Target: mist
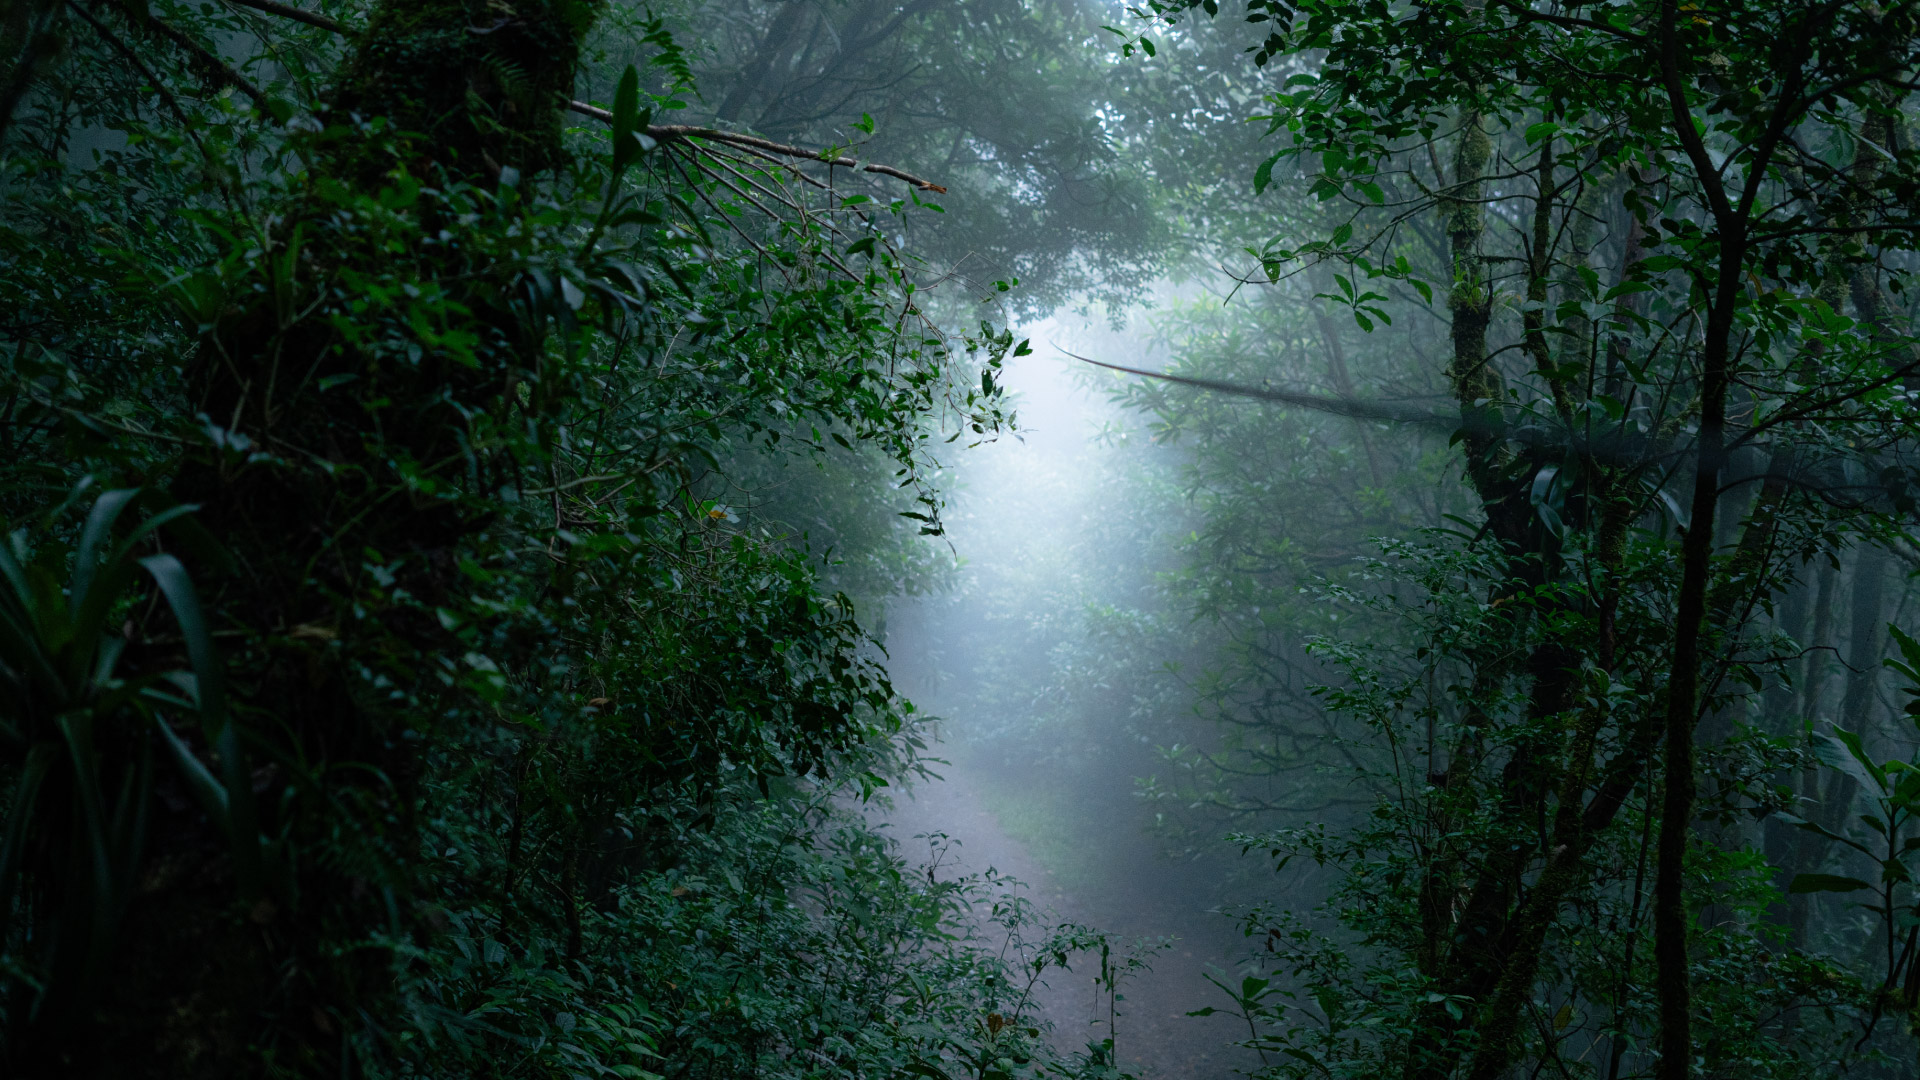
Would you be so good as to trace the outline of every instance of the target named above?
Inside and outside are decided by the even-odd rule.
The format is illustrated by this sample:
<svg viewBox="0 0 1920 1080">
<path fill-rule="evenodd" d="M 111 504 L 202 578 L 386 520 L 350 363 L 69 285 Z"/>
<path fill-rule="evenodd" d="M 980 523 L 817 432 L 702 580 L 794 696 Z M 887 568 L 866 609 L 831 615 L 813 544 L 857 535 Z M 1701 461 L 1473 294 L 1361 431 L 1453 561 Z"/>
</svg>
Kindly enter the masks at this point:
<svg viewBox="0 0 1920 1080">
<path fill-rule="evenodd" d="M 1908 6 L 1843 2 L 1183 0 L 217 0 L 193 4 L 19 0 L 0 9 L 0 1076 L 736 1080 L 1896 1080 L 1920 1056 L 1920 143 L 1920 21 Z"/>
<path fill-rule="evenodd" d="M 1245 944 L 1220 909 L 1235 900 L 1207 850 L 1187 850 L 1154 830 L 1153 809 L 1140 797 L 1140 783 L 1183 736 L 1185 684 L 1165 648 L 1180 629 L 1157 580 L 1175 566 L 1171 546 L 1188 525 L 1181 517 L 1145 521 L 1123 510 L 1129 487 L 1164 482 L 1181 457 L 1176 448 L 1155 445 L 1112 398 L 1114 382 L 1059 350 L 1116 356 L 1126 362 L 1157 364 L 1165 351 L 1142 345 L 1142 330 L 1065 316 L 1021 327 L 1036 350 L 1008 365 L 1004 377 L 1017 412 L 1017 434 L 967 452 L 952 472 L 945 533 L 960 566 L 948 591 L 889 606 L 886 645 L 896 682 L 936 718 L 942 763 L 895 798 L 884 819 L 905 845 L 937 833 L 951 841 L 942 865 L 954 874 L 997 870 L 1019 881 L 1049 919 L 1091 924 L 1111 932 L 1145 964 L 1123 982 L 1111 1032 L 1106 1002 L 1088 973 L 1098 960 L 1078 955 L 1071 970 L 1049 976 L 1041 1001 L 1059 1024 L 1053 1036 L 1070 1048 L 1112 1036 L 1119 1067 L 1158 1076 L 1224 1077 L 1253 1059 L 1234 1049 L 1231 1022 L 1188 1017 L 1209 997 L 1208 973 L 1232 979 Z"/>
</svg>

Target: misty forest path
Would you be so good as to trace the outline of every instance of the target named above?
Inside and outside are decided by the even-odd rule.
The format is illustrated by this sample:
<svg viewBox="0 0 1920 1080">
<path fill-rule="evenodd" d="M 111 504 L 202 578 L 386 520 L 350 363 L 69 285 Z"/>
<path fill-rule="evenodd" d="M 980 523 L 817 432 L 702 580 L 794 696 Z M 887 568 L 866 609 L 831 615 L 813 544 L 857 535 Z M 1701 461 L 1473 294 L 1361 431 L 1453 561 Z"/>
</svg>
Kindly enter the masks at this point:
<svg viewBox="0 0 1920 1080">
<path fill-rule="evenodd" d="M 1211 913 L 1200 889 L 1179 888 L 1176 869 L 1162 862 L 1131 867 L 1124 858 L 1112 868 L 1111 883 L 1096 890 L 1072 890 L 1062 885 L 997 821 L 981 779 L 958 765 L 942 765 L 939 779 L 920 781 L 893 796 L 893 808 L 879 815 L 907 854 L 924 865 L 929 853 L 921 834 L 945 833 L 954 843 L 938 860 L 942 879 L 995 870 L 1026 885 L 1025 895 L 1051 922 L 1079 922 L 1107 932 L 1119 941 L 1173 937 L 1172 947 L 1149 957 L 1152 967 L 1122 985 L 1117 1045 L 1120 1066 L 1149 1080 L 1225 1080 L 1258 1063 L 1251 1054 L 1230 1044 L 1247 1033 L 1238 1019 L 1221 1014 L 1202 1018 L 1185 1015 L 1204 1006 L 1225 1004 L 1223 995 L 1204 978 L 1210 968 L 1223 977 L 1247 943 L 1228 918 Z M 1050 970 L 1036 996 L 1041 1010 L 1055 1025 L 1055 1041 L 1062 1049 L 1078 1049 L 1105 1036 L 1105 1001 L 1094 985 L 1098 957 L 1075 957 L 1070 971 Z"/>
</svg>

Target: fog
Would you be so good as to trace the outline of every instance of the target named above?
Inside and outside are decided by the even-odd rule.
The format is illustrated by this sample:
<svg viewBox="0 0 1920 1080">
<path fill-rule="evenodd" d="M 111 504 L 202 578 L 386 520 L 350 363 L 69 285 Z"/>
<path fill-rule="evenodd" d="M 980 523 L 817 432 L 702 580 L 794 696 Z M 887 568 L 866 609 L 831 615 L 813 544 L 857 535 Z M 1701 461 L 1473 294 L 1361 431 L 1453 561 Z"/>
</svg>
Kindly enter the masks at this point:
<svg viewBox="0 0 1920 1080">
<path fill-rule="evenodd" d="M 1150 312 L 1138 311 L 1119 329 L 1103 316 L 1056 316 L 1020 327 L 1034 352 L 1011 361 L 1003 377 L 1017 408 L 1017 433 L 954 456 L 945 537 L 960 566 L 948 591 L 890 604 L 886 644 L 897 685 L 937 721 L 936 776 L 914 780 L 882 817 L 909 850 L 921 850 L 924 836 L 943 834 L 941 874 L 997 871 L 1011 876 L 1049 919 L 1094 925 L 1131 946 L 1146 965 L 1122 984 L 1115 1032 L 1119 1067 L 1154 1077 L 1230 1077 L 1256 1060 L 1232 1044 L 1245 1033 L 1237 1019 L 1187 1015 L 1222 999 L 1207 977 L 1234 979 L 1248 944 L 1229 914 L 1240 901 L 1220 871 L 1224 851 L 1181 850 L 1153 832 L 1154 810 L 1139 791 L 1164 749 L 1187 735 L 1182 697 L 1190 692 L 1166 647 L 1180 628 L 1158 581 L 1178 565 L 1173 545 L 1189 524 L 1180 516 L 1144 521 L 1129 512 L 1128 491 L 1164 482 L 1184 457 L 1181 448 L 1153 444 L 1136 414 L 1111 399 L 1122 377 L 1093 368 L 1066 353 L 1151 369 L 1167 359 L 1150 337 Z M 1065 1049 L 1106 1037 L 1107 1003 L 1094 983 L 1097 958 L 1082 954 L 1070 972 L 1049 973 L 1041 1001 Z M 1142 665 L 1145 670 L 1102 670 L 1101 664 Z"/>
<path fill-rule="evenodd" d="M 1920 1057 L 1920 87 L 1915 4 L 1642 0 L 1154 0 L 234 0 L 124 4 L 18 0 L 0 10 L 0 932 L 0 1076 L 301 1076 L 692 1080 L 1910 1080 Z"/>
</svg>

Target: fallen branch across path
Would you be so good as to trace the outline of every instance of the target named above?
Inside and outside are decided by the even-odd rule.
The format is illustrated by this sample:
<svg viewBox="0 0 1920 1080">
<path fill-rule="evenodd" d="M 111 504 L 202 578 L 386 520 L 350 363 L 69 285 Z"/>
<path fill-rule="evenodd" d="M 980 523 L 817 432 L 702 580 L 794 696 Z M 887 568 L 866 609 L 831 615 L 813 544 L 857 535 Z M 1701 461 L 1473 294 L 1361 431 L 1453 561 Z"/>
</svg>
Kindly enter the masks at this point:
<svg viewBox="0 0 1920 1080">
<path fill-rule="evenodd" d="M 1223 394 L 1285 404 L 1354 419 L 1396 422 L 1439 427 L 1450 429 L 1459 427 L 1463 421 L 1458 415 L 1392 402 L 1286 391 L 1152 371 L 1097 360 L 1078 355 L 1056 345 L 1056 349 L 1068 357 L 1101 368 Z"/>
<path fill-rule="evenodd" d="M 1546 460 L 1573 450 L 1622 467 L 1641 468 L 1694 453 L 1690 437 L 1665 438 L 1630 432 L 1616 425 L 1611 431 L 1569 430 L 1559 422 L 1524 416 L 1509 418 L 1431 408 L 1401 402 L 1296 392 L 1147 370 L 1080 356 L 1057 345 L 1053 347 L 1064 355 L 1093 366 L 1163 382 L 1231 396 L 1282 404 L 1361 421 L 1375 421 L 1422 427 L 1441 433 L 1465 432 L 1502 439 L 1528 448 Z M 1746 437 L 1747 431 L 1728 427 L 1734 442 Z M 1741 479 L 1756 480 L 1768 474 L 1758 473 Z M 1790 480 L 1806 486 L 1805 476 Z"/>
</svg>

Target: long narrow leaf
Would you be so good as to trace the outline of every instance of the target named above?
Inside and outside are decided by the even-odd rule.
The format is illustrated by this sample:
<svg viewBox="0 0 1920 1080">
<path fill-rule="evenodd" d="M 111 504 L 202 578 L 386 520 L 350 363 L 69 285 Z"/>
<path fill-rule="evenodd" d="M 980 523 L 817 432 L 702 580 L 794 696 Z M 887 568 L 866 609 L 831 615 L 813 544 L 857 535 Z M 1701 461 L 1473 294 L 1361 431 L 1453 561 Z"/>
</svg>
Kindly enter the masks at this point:
<svg viewBox="0 0 1920 1080">
<path fill-rule="evenodd" d="M 225 820 L 230 836 L 237 875 L 243 895 L 256 898 L 264 887 L 264 854 L 253 801 L 251 771 L 235 725 L 226 717 L 222 673 L 209 630 L 189 575 L 176 558 L 165 553 L 143 558 L 140 563 L 152 575 L 166 597 L 182 629 L 194 673 L 202 726 L 220 757 L 222 786 L 225 790 Z"/>
<path fill-rule="evenodd" d="M 1825 874 L 1797 874 L 1790 882 L 1788 892 L 1795 895 L 1820 892 L 1848 892 L 1871 888 L 1870 883 L 1854 878 Z"/>
<path fill-rule="evenodd" d="M 617 184 L 620 174 L 632 160 L 640 145 L 633 139 L 638 111 L 638 71 L 630 64 L 623 73 L 615 93 L 612 130 L 612 162 L 615 176 L 612 182 Z"/>
<path fill-rule="evenodd" d="M 1868 847 L 1853 839 L 1819 824 L 1788 813 L 1774 813 L 1774 818 L 1792 827 L 1818 835 L 1853 848 L 1870 857 L 1874 857 L 1874 851 Z"/>
<path fill-rule="evenodd" d="M 162 717 L 156 714 L 154 722 L 171 757 L 185 779 L 189 792 L 218 827 L 230 831 L 227 794 L 220 783 Z"/>
<path fill-rule="evenodd" d="M 153 740 L 143 727 L 134 726 L 131 735 L 139 742 L 135 765 L 123 779 L 121 791 L 115 805 L 110 837 L 114 847 L 115 879 L 122 883 L 122 893 L 117 899 L 122 906 L 131 898 L 131 885 L 135 880 L 143 853 L 151 803 L 154 770 Z"/>
<path fill-rule="evenodd" d="M 4 577 L 11 591 L 11 596 L 4 597 L 11 606 L 17 604 L 23 612 L 32 601 L 33 593 L 24 568 L 25 553 L 24 531 L 17 531 L 7 536 L 7 543 L 0 543 L 0 577 Z"/>
<path fill-rule="evenodd" d="M 105 493 L 96 500 L 85 523 L 76 557 L 69 602 L 71 612 L 76 615 L 87 599 L 99 564 L 101 551 L 110 539 L 117 518 L 139 493 L 139 489 L 116 489 Z"/>
<path fill-rule="evenodd" d="M 167 600 L 183 633 L 194 674 L 203 724 L 207 727 L 210 737 L 216 737 L 225 720 L 224 686 L 220 667 L 197 594 L 185 569 L 174 556 L 165 553 L 142 558 L 140 563 L 153 577 Z"/>
<path fill-rule="evenodd" d="M 79 901 L 88 907 L 90 931 L 84 944 L 81 968 L 65 972 L 66 978 L 83 986 L 89 982 L 104 957 L 113 929 L 122 889 L 114 876 L 114 850 L 109 838 L 109 818 L 99 787 L 99 759 L 94 746 L 94 717 L 89 713 L 67 713 L 56 721 L 65 739 L 72 772 L 72 783 L 80 832 L 69 857 L 74 866 L 76 883 L 83 873 L 91 885 L 91 897 Z M 69 906 L 79 906 L 71 894 L 66 898 Z M 60 944 L 63 949 L 72 943 L 63 940 Z"/>
<path fill-rule="evenodd" d="M 163 527 L 187 520 L 198 509 L 197 505 L 183 504 L 166 508 L 154 513 L 136 525 L 115 547 L 106 560 L 111 563 L 123 560 L 130 556 L 133 550 L 149 536 Z"/>
</svg>

